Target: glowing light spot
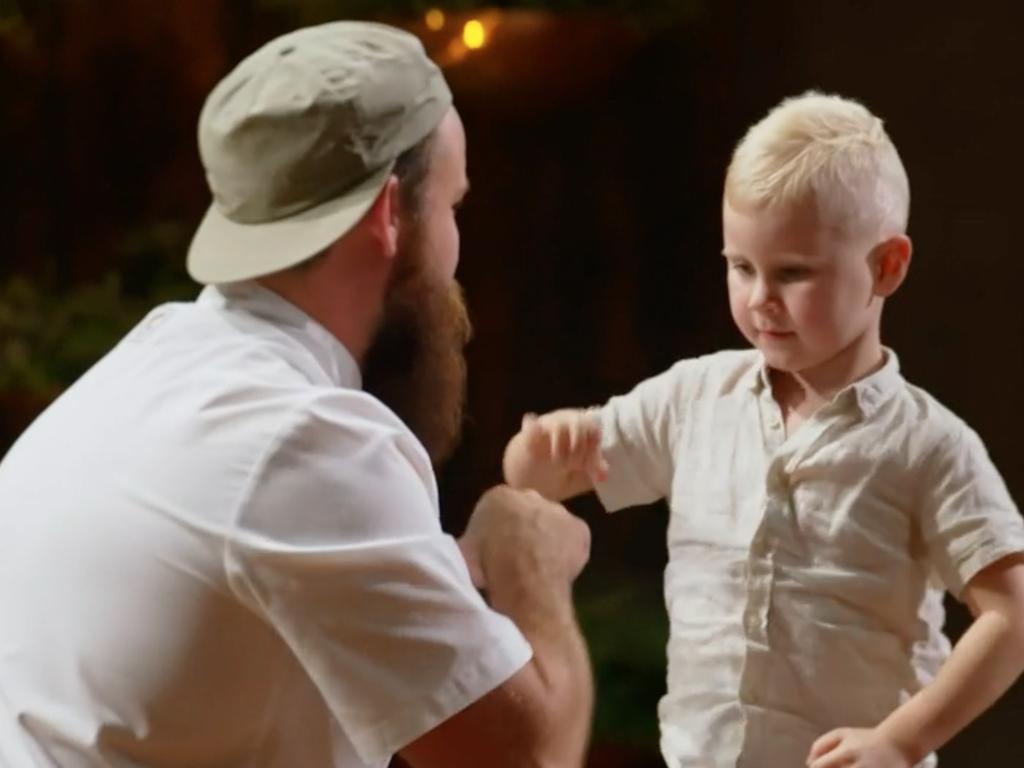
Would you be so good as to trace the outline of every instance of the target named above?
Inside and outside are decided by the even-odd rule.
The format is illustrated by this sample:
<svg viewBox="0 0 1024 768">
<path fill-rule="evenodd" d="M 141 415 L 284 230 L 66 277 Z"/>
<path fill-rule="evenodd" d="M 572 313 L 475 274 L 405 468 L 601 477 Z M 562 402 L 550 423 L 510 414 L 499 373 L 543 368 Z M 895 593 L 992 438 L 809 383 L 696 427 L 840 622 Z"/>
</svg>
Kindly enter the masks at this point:
<svg viewBox="0 0 1024 768">
<path fill-rule="evenodd" d="M 437 8 L 432 8 L 425 14 L 425 23 L 428 28 L 433 31 L 439 31 L 444 27 L 446 19 L 443 11 Z"/>
<path fill-rule="evenodd" d="M 486 42 L 486 32 L 483 25 L 479 20 L 474 19 L 466 22 L 463 29 L 463 41 L 468 48 L 473 49 L 478 49 L 484 46 Z"/>
</svg>

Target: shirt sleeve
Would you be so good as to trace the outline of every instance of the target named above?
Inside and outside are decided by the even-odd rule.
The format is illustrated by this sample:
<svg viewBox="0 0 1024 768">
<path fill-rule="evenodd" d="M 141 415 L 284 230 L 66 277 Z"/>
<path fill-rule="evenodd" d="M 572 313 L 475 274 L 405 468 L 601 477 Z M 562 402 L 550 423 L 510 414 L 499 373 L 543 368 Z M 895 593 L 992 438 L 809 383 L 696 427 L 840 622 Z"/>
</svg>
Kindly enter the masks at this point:
<svg viewBox="0 0 1024 768">
<path fill-rule="evenodd" d="M 474 588 L 457 544 L 440 529 L 432 471 L 422 446 L 378 403 L 362 393 L 346 393 L 306 408 L 267 453 L 241 510 L 225 557 L 236 592 L 272 625 L 301 663 L 365 763 L 383 764 L 391 755 L 505 681 L 530 660 L 532 649 L 510 619 L 490 609 Z"/>
<path fill-rule="evenodd" d="M 933 566 L 948 589 L 959 598 L 966 586 L 977 573 L 1005 556 L 1024 551 L 1024 521 L 978 435 L 962 423 L 936 450 L 928 465 L 922 492 L 921 527 L 923 538 Z"/>
<path fill-rule="evenodd" d="M 671 487 L 674 463 L 675 433 L 684 396 L 687 390 L 686 380 L 694 361 L 681 361 L 664 373 L 641 382 L 628 394 L 611 398 L 600 411 L 602 434 L 602 450 L 609 465 L 608 479 L 595 485 L 596 493 L 606 509 L 611 512 L 627 507 L 650 503 L 668 496 Z"/>
</svg>

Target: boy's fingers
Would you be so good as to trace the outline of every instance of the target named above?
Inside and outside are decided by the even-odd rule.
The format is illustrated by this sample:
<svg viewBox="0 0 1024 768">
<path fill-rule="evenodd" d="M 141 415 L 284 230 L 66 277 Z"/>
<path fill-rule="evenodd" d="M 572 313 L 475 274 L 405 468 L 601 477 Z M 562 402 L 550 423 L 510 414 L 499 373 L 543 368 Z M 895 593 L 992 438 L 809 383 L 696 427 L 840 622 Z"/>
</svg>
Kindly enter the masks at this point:
<svg viewBox="0 0 1024 768">
<path fill-rule="evenodd" d="M 526 438 L 528 443 L 532 444 L 536 442 L 541 432 L 537 415 L 533 413 L 527 413 L 523 415 L 521 423 L 521 431 Z"/>
<path fill-rule="evenodd" d="M 553 456 L 560 461 L 567 459 L 570 437 L 568 429 L 563 425 L 559 425 L 555 430 L 554 435 Z"/>
<path fill-rule="evenodd" d="M 594 448 L 588 455 L 584 469 L 593 482 L 603 482 L 607 480 L 608 472 L 608 464 L 598 449 Z"/>
<path fill-rule="evenodd" d="M 608 468 L 608 464 L 601 451 L 601 432 L 599 426 L 592 424 L 587 436 L 587 456 L 588 472 L 594 480 L 601 481 L 607 480 Z"/>
<path fill-rule="evenodd" d="M 840 750 L 836 750 L 828 753 L 808 763 L 809 768 L 843 768 L 856 765 L 855 757 L 845 753 Z"/>
<path fill-rule="evenodd" d="M 550 437 L 547 431 L 543 427 L 536 414 L 532 413 L 528 413 L 523 415 L 521 430 L 526 440 L 526 444 L 534 451 L 541 451 L 546 454 L 550 453 Z"/>
<path fill-rule="evenodd" d="M 568 431 L 569 435 L 568 442 L 568 453 L 571 458 L 576 458 L 582 447 L 581 443 L 585 440 L 585 436 L 582 432 L 579 421 L 573 418 L 568 424 Z"/>
<path fill-rule="evenodd" d="M 843 733 L 841 729 L 836 729 L 821 736 L 812 744 L 808 758 L 808 762 L 822 756 L 835 749 L 841 742 L 843 738 Z"/>
<path fill-rule="evenodd" d="M 556 461 L 567 464 L 576 469 L 585 469 L 596 446 L 600 441 L 600 429 L 595 432 L 593 423 L 589 419 L 581 418 L 576 414 L 550 414 L 546 416 L 539 416 L 534 413 L 527 413 L 522 416 L 521 430 L 529 447 L 535 451 L 541 451 Z"/>
</svg>

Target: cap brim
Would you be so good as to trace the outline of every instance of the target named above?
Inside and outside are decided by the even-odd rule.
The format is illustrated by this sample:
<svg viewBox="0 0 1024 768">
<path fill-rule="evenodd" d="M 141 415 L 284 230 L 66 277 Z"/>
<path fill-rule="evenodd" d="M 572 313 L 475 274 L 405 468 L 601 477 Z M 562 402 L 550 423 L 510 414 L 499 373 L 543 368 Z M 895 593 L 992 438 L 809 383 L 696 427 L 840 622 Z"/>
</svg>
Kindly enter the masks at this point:
<svg viewBox="0 0 1024 768">
<path fill-rule="evenodd" d="M 213 205 L 209 208 L 190 245 L 187 260 L 187 270 L 192 278 L 202 284 L 231 283 L 267 275 L 296 265 L 320 252 L 348 231 L 361 220 L 377 198 L 391 173 L 392 167 L 388 165 L 375 173 L 346 194 L 288 217 L 265 223 L 245 224 L 230 220 Z"/>
</svg>

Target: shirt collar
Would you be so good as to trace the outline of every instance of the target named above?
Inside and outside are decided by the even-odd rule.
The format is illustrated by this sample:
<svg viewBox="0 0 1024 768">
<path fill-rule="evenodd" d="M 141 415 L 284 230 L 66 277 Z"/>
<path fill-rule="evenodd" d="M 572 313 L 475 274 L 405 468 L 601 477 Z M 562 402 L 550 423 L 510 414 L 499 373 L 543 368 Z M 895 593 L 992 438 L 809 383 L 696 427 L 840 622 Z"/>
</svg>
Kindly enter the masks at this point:
<svg viewBox="0 0 1024 768">
<path fill-rule="evenodd" d="M 882 367 L 876 371 L 846 387 L 836 395 L 835 400 L 852 396 L 864 416 L 869 417 L 895 392 L 902 379 L 897 355 L 889 348 L 883 346 L 884 360 Z M 758 362 L 746 372 L 742 383 L 756 395 L 771 388 L 766 364 L 762 355 L 758 355 Z"/>
<path fill-rule="evenodd" d="M 765 390 L 770 390 L 770 380 L 768 374 L 768 368 L 765 363 L 763 355 L 758 353 L 756 360 L 756 364 L 746 371 L 742 380 L 743 386 L 755 394 L 759 394 Z"/>
<path fill-rule="evenodd" d="M 302 310 L 273 291 L 254 281 L 206 286 L 200 294 L 196 303 L 230 311 L 239 311 L 270 323 L 306 348 L 333 384 L 349 388 L 361 389 L 361 374 L 356 360 L 343 344 L 331 333 Z"/>
<path fill-rule="evenodd" d="M 846 389 L 853 391 L 859 407 L 865 417 L 870 417 L 894 394 L 902 380 L 898 358 L 893 350 L 883 346 L 884 361 L 882 367 L 873 373 L 855 382 Z"/>
</svg>

